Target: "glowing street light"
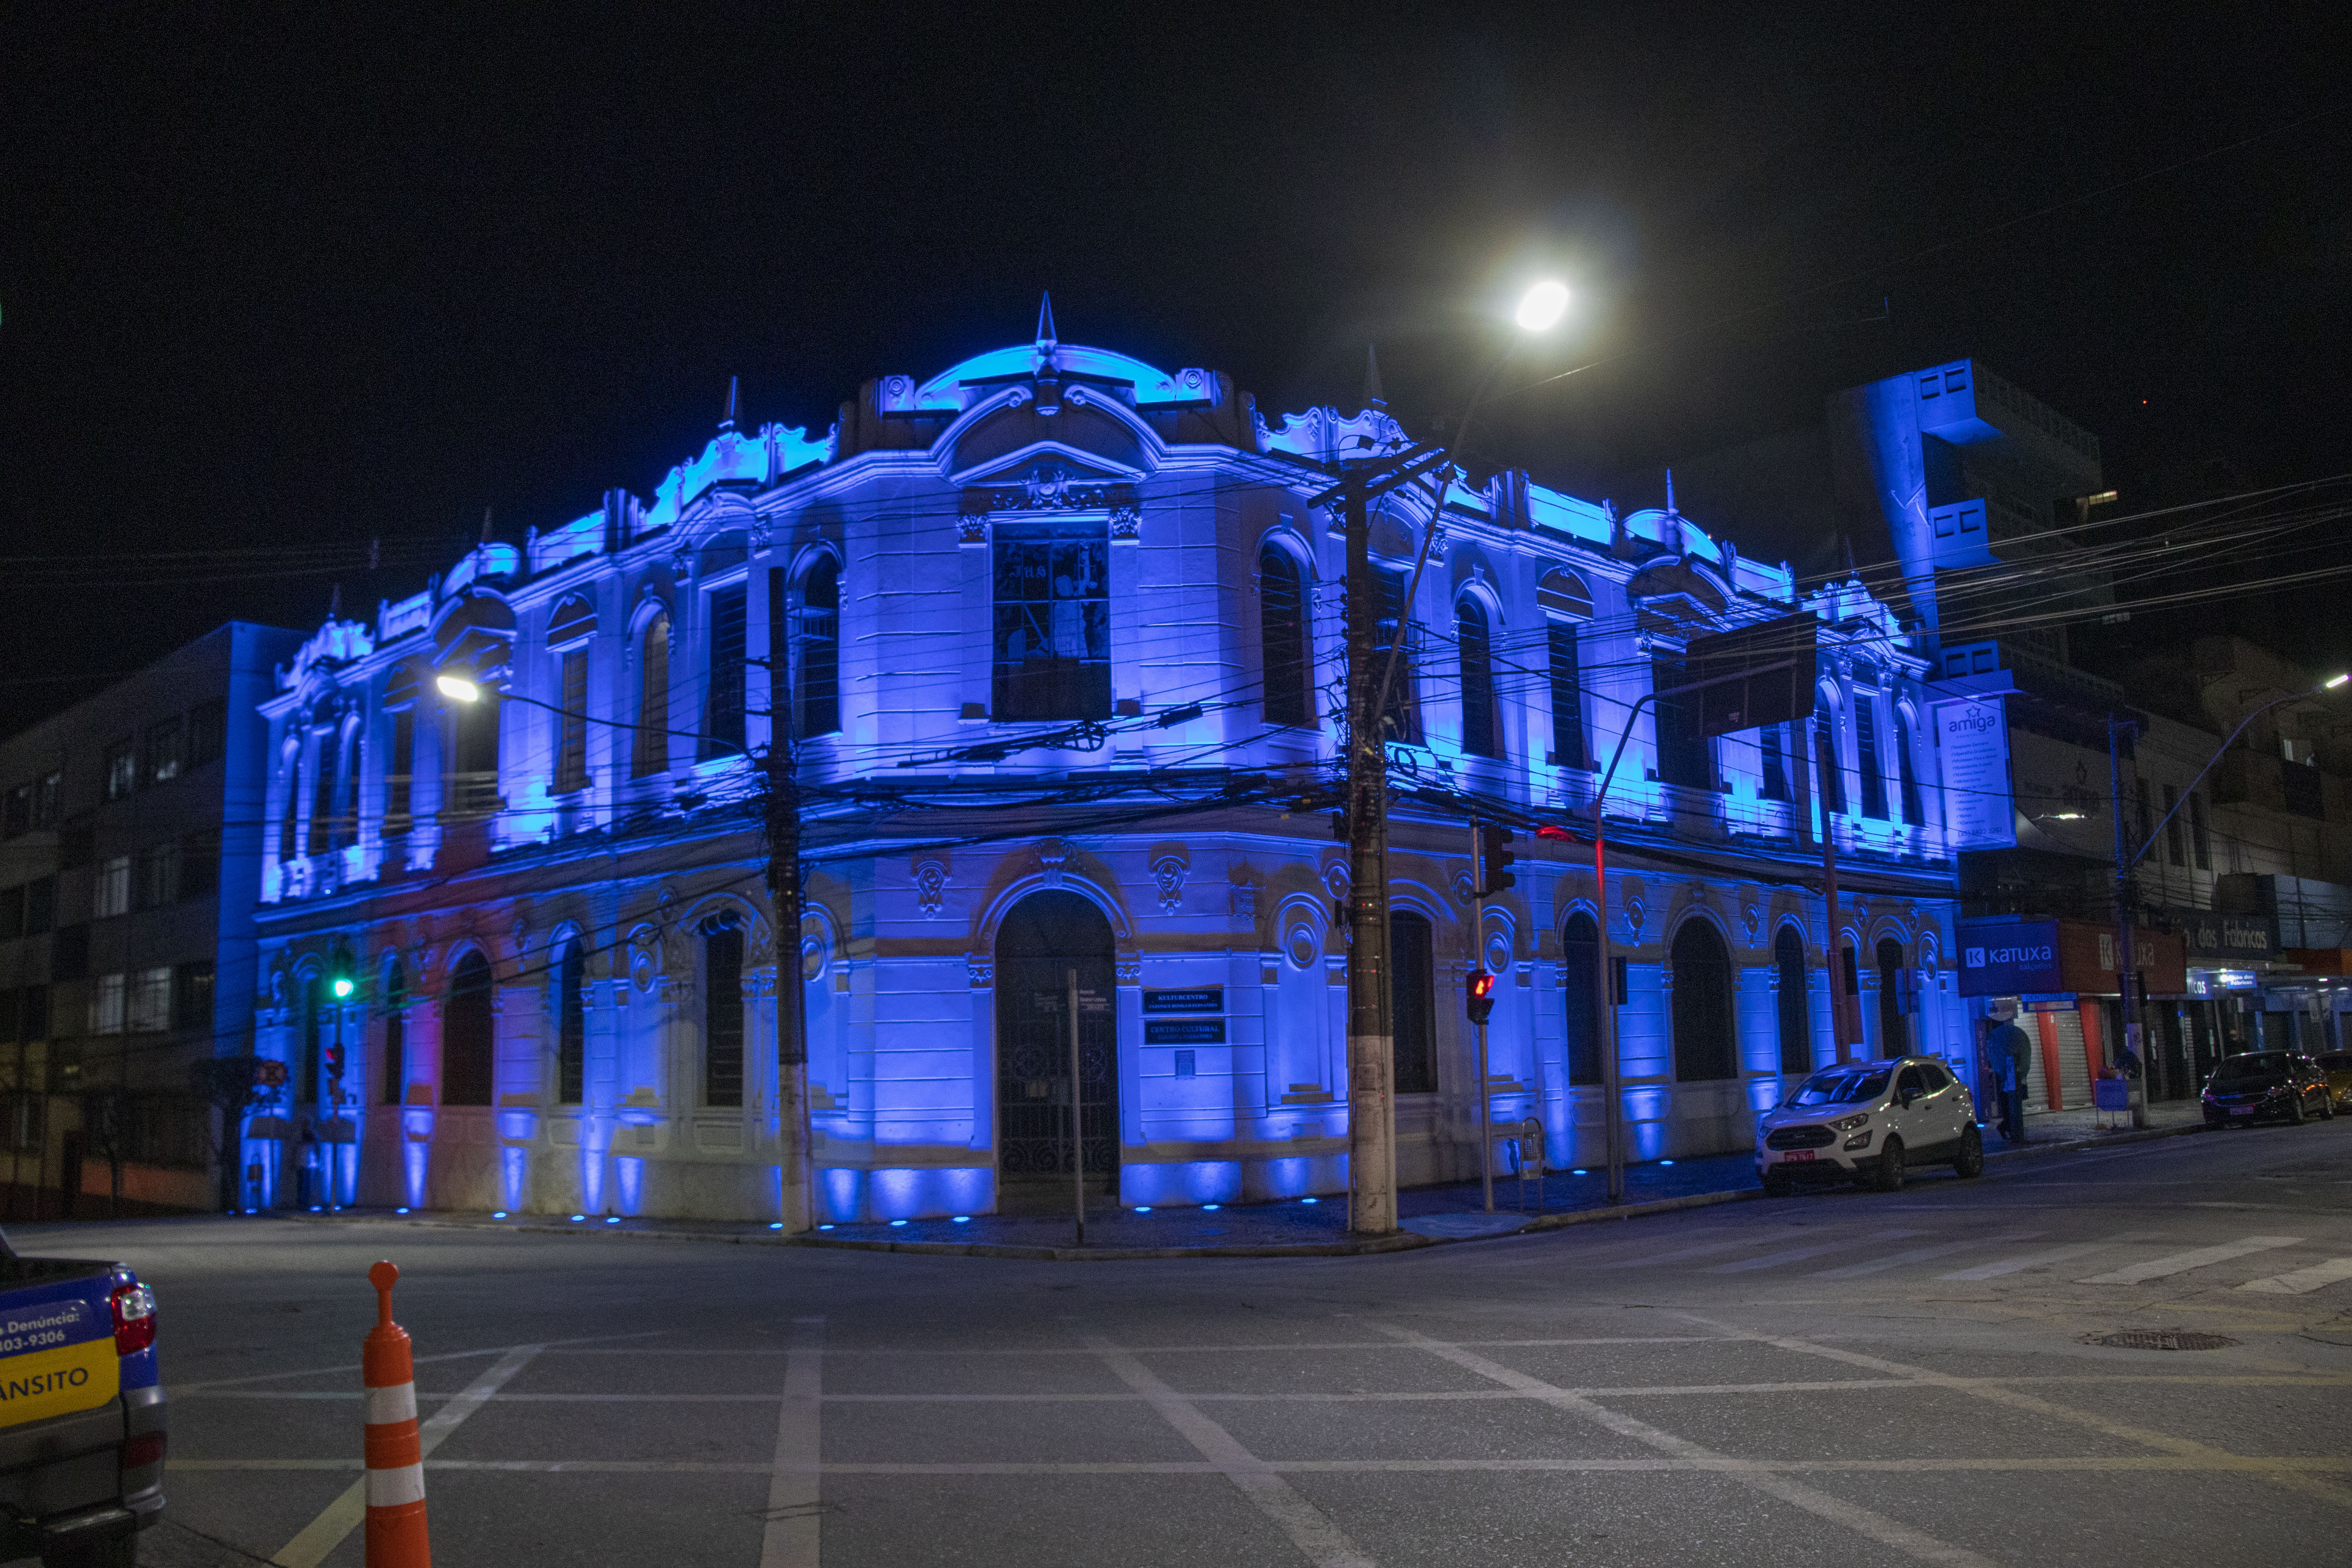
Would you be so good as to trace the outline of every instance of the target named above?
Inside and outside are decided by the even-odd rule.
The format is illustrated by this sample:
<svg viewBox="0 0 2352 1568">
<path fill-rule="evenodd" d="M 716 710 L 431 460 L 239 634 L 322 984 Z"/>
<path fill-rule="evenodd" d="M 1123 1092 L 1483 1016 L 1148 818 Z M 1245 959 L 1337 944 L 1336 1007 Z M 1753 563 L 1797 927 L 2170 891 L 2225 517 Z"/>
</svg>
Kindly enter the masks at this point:
<svg viewBox="0 0 2352 1568">
<path fill-rule="evenodd" d="M 2352 673 L 2340 673 L 2326 680 L 2322 689 L 2333 689 L 2340 687 L 2352 680 Z"/>
<path fill-rule="evenodd" d="M 1527 291 L 1518 306 L 1515 318 L 1516 323 L 1521 330 L 1531 333 L 1548 331 L 1562 319 L 1570 300 L 1570 292 L 1566 286 L 1555 280 L 1546 280 L 1535 284 Z"/>
<path fill-rule="evenodd" d="M 444 673 L 436 677 L 436 687 L 445 696 L 457 700 L 470 703 L 479 700 L 480 689 L 476 682 L 461 676 Z"/>
</svg>

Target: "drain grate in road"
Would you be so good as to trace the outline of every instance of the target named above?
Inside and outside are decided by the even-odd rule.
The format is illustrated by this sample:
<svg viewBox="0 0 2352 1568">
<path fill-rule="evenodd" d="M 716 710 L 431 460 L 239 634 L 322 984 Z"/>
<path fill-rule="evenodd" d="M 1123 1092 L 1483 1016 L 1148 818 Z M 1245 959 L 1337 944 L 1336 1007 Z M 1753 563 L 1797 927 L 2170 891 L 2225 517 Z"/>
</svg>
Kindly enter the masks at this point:
<svg viewBox="0 0 2352 1568">
<path fill-rule="evenodd" d="M 2133 1330 L 2084 1337 L 2084 1342 L 2109 1348 L 2175 1352 L 2209 1351 L 2234 1346 L 2241 1342 L 2215 1333 L 2172 1330 Z"/>
</svg>

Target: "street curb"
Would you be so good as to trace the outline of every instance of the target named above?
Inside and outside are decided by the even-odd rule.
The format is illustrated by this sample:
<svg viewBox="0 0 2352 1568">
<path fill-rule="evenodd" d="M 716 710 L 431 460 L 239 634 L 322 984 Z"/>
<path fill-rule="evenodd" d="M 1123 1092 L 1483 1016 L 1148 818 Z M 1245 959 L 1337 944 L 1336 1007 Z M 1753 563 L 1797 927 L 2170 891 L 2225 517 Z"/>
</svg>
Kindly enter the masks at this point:
<svg viewBox="0 0 2352 1568">
<path fill-rule="evenodd" d="M 2055 1142 L 2029 1142 L 2023 1145 L 1996 1150 L 1988 1148 L 1986 1158 L 1988 1162 L 2038 1155 L 2067 1152 L 2172 1138 L 2208 1131 L 2201 1121 L 2182 1126 L 2098 1133 L 2084 1138 Z"/>
</svg>

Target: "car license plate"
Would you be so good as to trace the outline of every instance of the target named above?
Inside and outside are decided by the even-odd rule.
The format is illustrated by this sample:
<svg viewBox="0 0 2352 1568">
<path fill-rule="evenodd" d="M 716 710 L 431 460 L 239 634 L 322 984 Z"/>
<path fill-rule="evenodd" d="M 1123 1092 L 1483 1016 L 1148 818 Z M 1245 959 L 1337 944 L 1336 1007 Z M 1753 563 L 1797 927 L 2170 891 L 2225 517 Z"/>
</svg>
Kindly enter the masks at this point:
<svg viewBox="0 0 2352 1568">
<path fill-rule="evenodd" d="M 2230 1114 L 2237 1116 L 2250 1116 L 2254 1113 L 2254 1107 L 2236 1107 L 2231 1109 Z"/>
<path fill-rule="evenodd" d="M 1815 1152 L 1810 1150 L 1787 1152 L 1780 1156 L 1783 1163 L 1809 1162 L 1815 1160 Z"/>
</svg>

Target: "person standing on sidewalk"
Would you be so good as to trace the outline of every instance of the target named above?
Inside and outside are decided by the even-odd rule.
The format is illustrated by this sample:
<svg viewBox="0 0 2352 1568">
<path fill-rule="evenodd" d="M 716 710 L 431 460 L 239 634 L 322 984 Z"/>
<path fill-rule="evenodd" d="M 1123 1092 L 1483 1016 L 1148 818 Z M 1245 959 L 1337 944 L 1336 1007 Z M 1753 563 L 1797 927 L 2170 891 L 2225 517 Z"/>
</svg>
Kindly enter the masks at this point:
<svg viewBox="0 0 2352 1568">
<path fill-rule="evenodd" d="M 1997 1024 L 1989 1034 L 1987 1053 L 1990 1068 L 1999 1075 L 2000 1085 L 2000 1132 L 2005 1141 L 2017 1145 L 2026 1142 L 2023 1117 L 2023 1093 L 2030 1073 L 2031 1037 L 2012 1020 Z"/>
</svg>

